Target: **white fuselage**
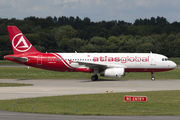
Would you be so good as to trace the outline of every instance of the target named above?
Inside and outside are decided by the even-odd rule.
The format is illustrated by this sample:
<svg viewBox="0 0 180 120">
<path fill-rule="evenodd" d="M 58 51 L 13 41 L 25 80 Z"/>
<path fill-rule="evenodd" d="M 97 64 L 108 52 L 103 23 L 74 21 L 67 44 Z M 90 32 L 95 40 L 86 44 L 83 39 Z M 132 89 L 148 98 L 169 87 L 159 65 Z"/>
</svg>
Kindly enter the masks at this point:
<svg viewBox="0 0 180 120">
<path fill-rule="evenodd" d="M 69 65 L 75 68 L 84 67 L 86 67 L 86 63 L 85 65 L 79 65 L 78 62 L 96 64 L 105 65 L 108 67 L 114 67 L 129 68 L 142 68 L 146 69 L 150 68 L 167 69 L 171 69 L 176 67 L 176 64 L 168 59 L 166 56 L 158 54 L 150 53 L 57 53 L 60 55 L 67 61 L 69 60 L 74 61 Z M 69 63 L 68 61 L 67 63 Z"/>
</svg>

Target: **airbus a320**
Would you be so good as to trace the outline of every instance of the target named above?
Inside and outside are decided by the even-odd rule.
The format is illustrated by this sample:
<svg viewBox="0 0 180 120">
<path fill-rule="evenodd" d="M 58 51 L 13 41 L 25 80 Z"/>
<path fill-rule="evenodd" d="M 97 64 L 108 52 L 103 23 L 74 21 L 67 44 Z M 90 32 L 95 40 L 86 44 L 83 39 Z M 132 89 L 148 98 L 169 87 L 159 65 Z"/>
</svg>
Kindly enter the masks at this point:
<svg viewBox="0 0 180 120">
<path fill-rule="evenodd" d="M 98 73 L 102 76 L 116 78 L 124 77 L 126 72 L 150 72 L 151 74 L 151 80 L 155 80 L 154 74 L 152 73 L 157 72 L 159 72 L 173 70 L 176 66 L 176 64 L 165 56 L 160 54 L 150 53 L 75 53 L 44 53 L 37 51 L 27 39 L 16 26 L 7 26 L 14 54 L 12 55 L 6 55 L 4 58 L 7 60 L 9 60 L 17 63 L 42 69 L 57 71 L 62 72 L 81 72 L 94 73 L 92 77 L 91 78 L 92 82 L 98 80 Z"/>
</svg>

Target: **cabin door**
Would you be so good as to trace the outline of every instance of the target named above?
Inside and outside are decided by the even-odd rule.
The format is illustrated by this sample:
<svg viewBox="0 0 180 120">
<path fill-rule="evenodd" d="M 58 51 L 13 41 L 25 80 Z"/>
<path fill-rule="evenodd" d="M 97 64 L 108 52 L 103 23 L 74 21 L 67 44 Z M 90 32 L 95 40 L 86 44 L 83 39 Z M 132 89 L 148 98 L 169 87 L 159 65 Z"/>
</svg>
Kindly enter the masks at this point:
<svg viewBox="0 0 180 120">
<path fill-rule="evenodd" d="M 151 57 L 151 65 L 154 65 L 152 66 L 156 65 L 156 57 L 157 56 L 153 55 Z"/>
</svg>

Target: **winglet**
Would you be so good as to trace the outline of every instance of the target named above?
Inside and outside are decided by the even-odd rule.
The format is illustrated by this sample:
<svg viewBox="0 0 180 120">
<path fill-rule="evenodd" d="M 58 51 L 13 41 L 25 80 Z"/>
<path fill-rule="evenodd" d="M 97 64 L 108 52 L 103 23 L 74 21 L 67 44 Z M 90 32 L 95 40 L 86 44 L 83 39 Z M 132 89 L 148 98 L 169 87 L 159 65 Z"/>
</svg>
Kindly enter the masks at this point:
<svg viewBox="0 0 180 120">
<path fill-rule="evenodd" d="M 8 28 L 7 26 L 8 30 L 12 46 L 14 54 L 19 54 L 33 52 L 40 52 L 38 51 L 37 51 L 27 39 L 16 26 L 8 26 Z"/>
</svg>

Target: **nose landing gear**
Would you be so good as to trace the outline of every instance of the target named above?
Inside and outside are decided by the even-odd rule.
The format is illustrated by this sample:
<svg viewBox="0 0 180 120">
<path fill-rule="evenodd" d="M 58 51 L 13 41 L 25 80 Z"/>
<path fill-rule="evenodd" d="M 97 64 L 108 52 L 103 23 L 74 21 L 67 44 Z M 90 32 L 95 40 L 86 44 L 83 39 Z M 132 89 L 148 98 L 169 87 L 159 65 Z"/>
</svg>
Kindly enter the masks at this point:
<svg viewBox="0 0 180 120">
<path fill-rule="evenodd" d="M 151 72 L 151 80 L 154 81 L 155 81 L 155 78 L 153 72 Z"/>
</svg>

